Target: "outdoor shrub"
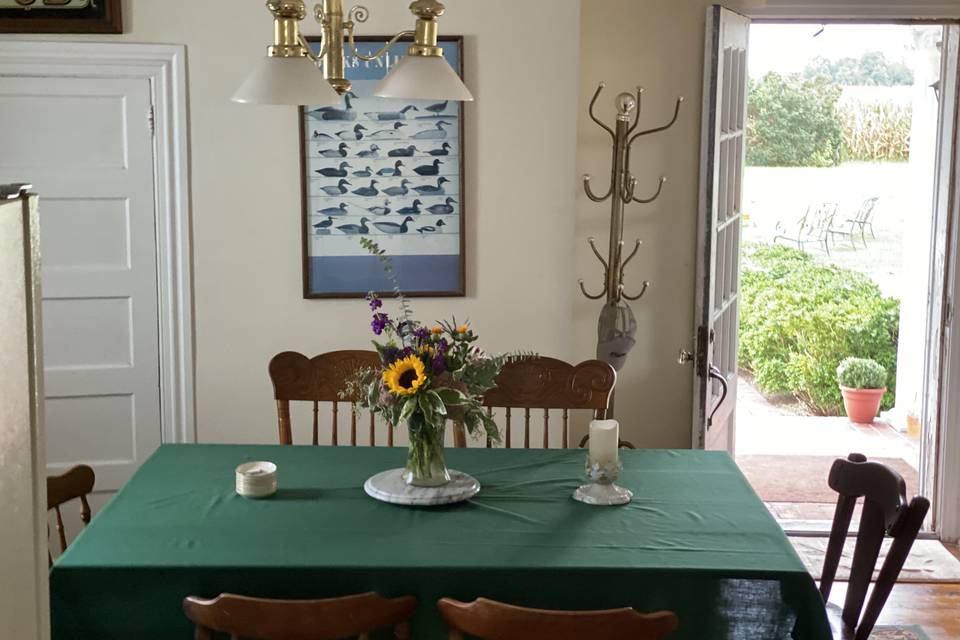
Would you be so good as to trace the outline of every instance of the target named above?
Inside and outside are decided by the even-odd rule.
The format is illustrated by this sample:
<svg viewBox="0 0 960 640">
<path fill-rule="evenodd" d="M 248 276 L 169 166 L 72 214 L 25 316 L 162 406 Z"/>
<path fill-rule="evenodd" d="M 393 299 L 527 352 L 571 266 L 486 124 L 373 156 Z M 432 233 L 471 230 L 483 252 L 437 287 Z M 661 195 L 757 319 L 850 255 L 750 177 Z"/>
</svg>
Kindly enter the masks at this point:
<svg viewBox="0 0 960 640">
<path fill-rule="evenodd" d="M 841 123 L 843 145 L 842 154 L 843 160 L 876 161 L 905 161 L 909 160 L 912 120 L 912 105 L 889 102 L 856 101 L 844 102 L 838 109 L 838 117 Z"/>
<path fill-rule="evenodd" d="M 886 383 L 887 373 L 883 366 L 871 359 L 867 358 L 848 357 L 841 362 L 837 369 L 837 379 L 840 386 L 855 389 L 882 389 Z"/>
<path fill-rule="evenodd" d="M 771 71 L 758 82 L 751 80 L 749 88 L 747 134 L 747 164 L 754 166 L 804 166 L 825 167 L 839 165 L 842 143 L 842 135 L 836 107 L 842 89 L 821 77 L 802 82 L 798 76 L 783 77 Z"/>
<path fill-rule="evenodd" d="M 841 267 L 817 264 L 808 253 L 780 245 L 755 245 L 744 252 L 741 283 L 739 360 L 741 368 L 753 374 L 758 388 L 768 394 L 792 393 L 811 413 L 819 415 L 841 415 L 843 405 L 837 382 L 837 367 L 844 358 L 852 356 L 870 358 L 878 362 L 887 372 L 888 393 L 884 395 L 883 408 L 888 409 L 894 402 L 899 316 L 899 301 L 883 296 L 876 284 L 863 274 Z"/>
</svg>

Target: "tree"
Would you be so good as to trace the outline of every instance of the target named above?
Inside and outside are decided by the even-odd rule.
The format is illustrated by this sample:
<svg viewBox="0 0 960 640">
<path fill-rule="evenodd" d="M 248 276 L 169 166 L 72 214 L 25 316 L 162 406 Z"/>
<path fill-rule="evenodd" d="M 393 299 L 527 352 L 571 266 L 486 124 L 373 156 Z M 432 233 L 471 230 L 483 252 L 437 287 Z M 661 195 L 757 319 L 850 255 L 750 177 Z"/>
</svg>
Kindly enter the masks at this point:
<svg viewBox="0 0 960 640">
<path fill-rule="evenodd" d="M 804 80 L 811 81 L 821 77 L 832 83 L 847 86 L 908 86 L 913 84 L 914 78 L 911 69 L 902 62 L 887 60 L 883 52 L 869 52 L 862 55 L 859 59 L 850 57 L 831 60 L 818 56 L 809 63 L 801 74 Z"/>
<path fill-rule="evenodd" d="M 749 88 L 747 134 L 749 142 L 747 149 L 747 163 L 754 166 L 835 166 L 839 164 L 842 134 L 836 108 L 842 89 L 820 76 L 812 80 L 802 81 L 797 75 L 785 78 L 774 72 L 769 72 L 758 83 L 751 80 Z"/>
</svg>

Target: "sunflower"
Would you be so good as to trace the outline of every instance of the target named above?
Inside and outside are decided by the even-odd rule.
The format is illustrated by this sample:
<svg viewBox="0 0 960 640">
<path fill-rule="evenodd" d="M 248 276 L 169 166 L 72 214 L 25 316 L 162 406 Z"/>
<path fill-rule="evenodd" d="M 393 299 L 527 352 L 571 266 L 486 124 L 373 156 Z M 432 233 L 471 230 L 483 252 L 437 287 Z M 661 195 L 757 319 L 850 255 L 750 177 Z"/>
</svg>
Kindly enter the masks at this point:
<svg viewBox="0 0 960 640">
<path fill-rule="evenodd" d="M 399 395 L 414 395 L 427 380 L 423 362 L 417 357 L 412 355 L 395 362 L 383 371 L 383 380 L 388 390 Z"/>
</svg>

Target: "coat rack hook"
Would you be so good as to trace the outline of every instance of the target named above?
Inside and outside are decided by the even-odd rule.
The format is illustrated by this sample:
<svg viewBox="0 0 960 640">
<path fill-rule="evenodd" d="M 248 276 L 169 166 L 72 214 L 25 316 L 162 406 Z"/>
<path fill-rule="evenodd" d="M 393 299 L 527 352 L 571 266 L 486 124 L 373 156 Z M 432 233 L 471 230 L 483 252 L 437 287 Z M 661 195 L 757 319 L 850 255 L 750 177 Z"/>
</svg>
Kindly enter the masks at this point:
<svg viewBox="0 0 960 640">
<path fill-rule="evenodd" d="M 596 246 L 594 237 L 589 237 L 588 242 L 595 255 L 600 262 L 603 266 L 605 274 L 609 268 L 607 261 L 601 255 Z"/>
<path fill-rule="evenodd" d="M 592 300 L 596 300 L 601 298 L 606 294 L 603 291 L 597 295 L 593 295 L 588 292 L 585 287 L 583 279 L 579 279 L 578 282 L 580 288 L 582 292 L 588 299 Z"/>
<path fill-rule="evenodd" d="M 600 82 L 596 91 L 589 105 L 589 116 L 594 122 L 610 134 L 611 138 L 615 140 L 616 139 L 616 135 L 612 129 L 597 118 L 594 112 L 594 108 L 598 98 L 605 86 L 605 82 Z"/>
<path fill-rule="evenodd" d="M 635 301 L 641 298 L 646 292 L 649 285 L 649 281 L 643 281 L 642 286 L 640 293 L 635 296 L 630 296 L 624 292 L 622 293 L 623 297 L 630 301 Z"/>
<path fill-rule="evenodd" d="M 681 105 L 685 100 L 684 96 L 679 96 L 676 102 L 674 113 L 672 119 L 666 124 L 662 126 L 645 130 L 635 134 L 628 141 L 628 146 L 632 145 L 637 138 L 648 135 L 664 131 L 672 127 L 678 119 Z"/>
<path fill-rule="evenodd" d="M 583 177 L 583 182 L 584 190 L 588 198 L 594 202 L 602 202 L 608 199 L 612 193 L 612 184 L 608 192 L 603 196 L 596 196 L 593 192 L 590 185 L 591 183 L 591 178 L 590 174 L 585 174 Z"/>
<path fill-rule="evenodd" d="M 633 201 L 638 203 L 645 204 L 651 203 L 657 199 L 662 193 L 663 187 L 667 180 L 666 176 L 660 176 L 658 186 L 655 193 L 651 197 L 643 199 L 639 198 L 633 198 Z"/>
<path fill-rule="evenodd" d="M 639 117 L 642 110 L 642 96 L 645 90 L 644 88 L 638 85 L 636 88 L 636 105 L 633 122 L 627 131 L 627 135 L 630 135 L 636 128 L 639 123 Z"/>
</svg>

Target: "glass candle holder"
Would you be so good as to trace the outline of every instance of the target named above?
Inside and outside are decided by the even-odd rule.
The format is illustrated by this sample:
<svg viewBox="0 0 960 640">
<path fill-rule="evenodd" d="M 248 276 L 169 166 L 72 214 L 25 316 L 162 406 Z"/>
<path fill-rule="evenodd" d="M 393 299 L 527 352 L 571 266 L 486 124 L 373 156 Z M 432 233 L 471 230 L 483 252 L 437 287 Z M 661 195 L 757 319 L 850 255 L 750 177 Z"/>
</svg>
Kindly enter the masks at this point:
<svg viewBox="0 0 960 640">
<path fill-rule="evenodd" d="M 586 472 L 590 482 L 579 487 L 573 494 L 574 499 L 587 504 L 609 506 L 626 504 L 630 502 L 633 496 L 632 492 L 615 484 L 622 470 L 622 463 L 618 460 L 602 464 L 592 461 L 588 454 L 586 462 Z"/>
</svg>

